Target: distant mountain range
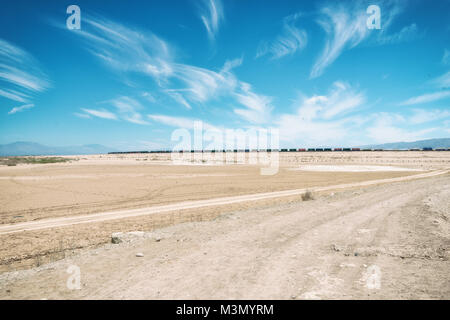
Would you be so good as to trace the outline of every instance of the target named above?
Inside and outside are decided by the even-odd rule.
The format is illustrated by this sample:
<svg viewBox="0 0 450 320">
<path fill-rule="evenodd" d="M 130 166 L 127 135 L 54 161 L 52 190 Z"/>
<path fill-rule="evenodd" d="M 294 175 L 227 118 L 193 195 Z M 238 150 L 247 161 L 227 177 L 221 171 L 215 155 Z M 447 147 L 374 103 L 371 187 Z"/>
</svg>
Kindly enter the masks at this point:
<svg viewBox="0 0 450 320">
<path fill-rule="evenodd" d="M 434 149 L 437 148 L 450 148 L 450 138 L 443 138 L 439 139 L 430 139 L 411 142 L 398 142 L 381 144 L 375 145 L 371 145 L 361 146 L 361 148 L 384 149 L 410 149 L 430 147 Z"/>
<path fill-rule="evenodd" d="M 40 144 L 39 143 L 18 141 L 20 142 L 16 142 L 8 144 L 0 145 L 0 156 L 23 156 L 46 155 L 72 155 L 95 154 L 102 154 L 107 153 L 113 151 L 117 151 L 112 148 L 107 147 L 99 144 L 93 144 L 78 146 L 53 147 Z"/>
</svg>

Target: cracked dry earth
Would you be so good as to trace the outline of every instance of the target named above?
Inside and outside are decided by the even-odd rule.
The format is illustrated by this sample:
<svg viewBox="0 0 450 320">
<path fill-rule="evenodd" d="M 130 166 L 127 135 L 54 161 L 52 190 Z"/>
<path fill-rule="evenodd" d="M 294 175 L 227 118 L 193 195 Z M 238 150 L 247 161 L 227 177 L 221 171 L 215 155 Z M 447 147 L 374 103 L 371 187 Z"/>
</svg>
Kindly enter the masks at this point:
<svg viewBox="0 0 450 320">
<path fill-rule="evenodd" d="M 137 239 L 86 250 L 74 256 L 33 269 L 0 274 L 0 299 L 287 299 L 450 299 L 450 175 L 436 177 L 368 187 L 319 196 L 314 200 L 274 206 L 225 214 L 212 221 L 180 224 L 149 233 Z M 68 290 L 67 283 L 70 276 L 66 269 L 72 265 L 79 267 L 81 283 L 80 290 Z"/>
</svg>

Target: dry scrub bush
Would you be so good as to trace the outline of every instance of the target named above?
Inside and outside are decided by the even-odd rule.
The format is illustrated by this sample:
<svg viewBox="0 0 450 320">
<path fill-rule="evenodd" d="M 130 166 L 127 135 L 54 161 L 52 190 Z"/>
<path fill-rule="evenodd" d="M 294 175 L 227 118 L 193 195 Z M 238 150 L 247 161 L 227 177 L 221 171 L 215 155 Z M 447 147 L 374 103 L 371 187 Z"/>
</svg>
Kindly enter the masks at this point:
<svg viewBox="0 0 450 320">
<path fill-rule="evenodd" d="M 301 197 L 303 201 L 313 200 L 314 198 L 312 192 L 308 191 L 306 191 Z"/>
</svg>

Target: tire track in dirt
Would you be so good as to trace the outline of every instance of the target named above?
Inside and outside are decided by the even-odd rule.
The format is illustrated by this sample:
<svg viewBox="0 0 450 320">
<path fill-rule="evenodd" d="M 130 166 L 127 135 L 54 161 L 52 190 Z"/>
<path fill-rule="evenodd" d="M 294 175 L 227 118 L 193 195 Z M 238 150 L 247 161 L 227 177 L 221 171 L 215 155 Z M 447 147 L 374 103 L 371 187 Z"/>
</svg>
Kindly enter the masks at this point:
<svg viewBox="0 0 450 320">
<path fill-rule="evenodd" d="M 218 198 L 206 200 L 187 201 L 173 204 L 144 208 L 104 212 L 93 214 L 68 217 L 64 217 L 4 225 L 0 225 L 0 235 L 33 230 L 38 230 L 80 224 L 105 221 L 147 215 L 178 210 L 191 209 L 252 201 L 289 196 L 301 195 L 307 191 L 317 192 L 348 188 L 368 186 L 372 185 L 406 181 L 423 178 L 431 177 L 447 173 L 449 171 L 443 170 L 434 171 L 410 176 L 385 179 L 371 180 L 362 182 L 320 187 L 315 187 L 255 194 Z"/>
</svg>

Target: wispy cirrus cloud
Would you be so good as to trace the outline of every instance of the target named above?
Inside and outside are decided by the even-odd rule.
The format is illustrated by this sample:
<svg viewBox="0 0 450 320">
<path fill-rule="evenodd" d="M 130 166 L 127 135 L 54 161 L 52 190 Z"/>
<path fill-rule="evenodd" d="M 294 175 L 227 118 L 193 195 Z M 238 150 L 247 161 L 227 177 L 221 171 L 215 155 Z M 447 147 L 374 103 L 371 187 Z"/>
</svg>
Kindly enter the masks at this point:
<svg viewBox="0 0 450 320">
<path fill-rule="evenodd" d="M 112 120 L 117 120 L 117 116 L 113 113 L 104 109 L 89 109 L 84 108 L 80 109 L 83 111 L 87 114 L 95 117 Z"/>
<path fill-rule="evenodd" d="M 274 41 L 270 42 L 262 42 L 259 46 L 256 54 L 256 58 L 266 55 L 270 55 L 272 59 L 278 59 L 288 55 L 292 55 L 301 50 L 307 45 L 307 39 L 308 39 L 306 31 L 296 27 L 297 20 L 301 17 L 301 13 L 296 13 L 288 16 L 283 19 L 283 29 L 282 34 L 277 37 Z"/>
<path fill-rule="evenodd" d="M 177 102 L 184 106 L 188 109 L 192 109 L 191 105 L 187 102 L 185 98 L 180 93 L 175 90 L 171 89 L 173 90 L 166 90 L 165 92 L 170 96 Z"/>
<path fill-rule="evenodd" d="M 171 47 L 168 43 L 152 33 L 129 28 L 104 18 L 93 18 L 88 16 L 85 20 L 85 27 L 82 31 L 74 34 L 81 36 L 86 43 L 86 48 L 110 68 L 116 71 L 148 76 L 154 79 L 161 92 L 188 109 L 192 109 L 194 104 L 202 104 L 208 101 L 225 97 L 233 99 L 245 108 L 236 108 L 235 114 L 253 122 L 267 121 L 268 108 L 260 106 L 261 113 L 249 112 L 255 109 L 255 104 L 248 102 L 258 98 L 265 99 L 264 95 L 259 95 L 247 86 L 232 73 L 232 69 L 242 64 L 242 58 L 226 61 L 222 69 L 217 71 L 201 67 L 176 62 Z M 133 120 L 137 123 L 142 121 L 135 115 L 127 120 Z"/>
<path fill-rule="evenodd" d="M 368 35 L 369 31 L 366 25 L 367 17 L 362 7 L 348 8 L 342 5 L 325 7 L 320 10 L 321 15 L 316 22 L 322 27 L 326 34 L 325 46 L 320 56 L 313 66 L 310 75 L 311 78 L 315 78 L 321 75 L 327 67 L 333 63 L 345 49 L 349 49 L 356 46 Z"/>
<path fill-rule="evenodd" d="M 411 41 L 418 38 L 419 37 L 423 36 L 423 33 L 420 33 L 416 24 L 415 23 L 411 24 L 411 25 L 403 27 L 399 32 L 385 35 L 386 34 L 381 34 L 376 40 L 377 43 L 381 45 L 398 43 Z"/>
<path fill-rule="evenodd" d="M 2 89 L 0 89 L 0 95 L 8 99 L 24 103 L 30 102 L 33 96 L 48 89 L 50 86 L 50 82 L 46 74 L 41 69 L 36 59 L 30 54 L 24 50 L 0 38 L 0 82 Z"/>
<path fill-rule="evenodd" d="M 342 2 L 321 7 L 318 17 L 316 21 L 325 32 L 326 36 L 324 49 L 314 64 L 310 73 L 310 78 L 315 78 L 321 76 L 326 68 L 328 67 L 345 51 L 356 47 L 371 35 L 375 35 L 373 44 L 378 45 L 383 45 L 412 40 L 421 35 L 415 23 L 402 28 L 399 32 L 392 34 L 388 33 L 390 27 L 396 16 L 402 12 L 404 7 L 403 3 L 396 1 L 387 0 L 377 2 L 381 8 L 382 16 L 381 30 L 372 29 L 368 29 L 366 24 L 368 16 L 366 12 L 367 4 L 363 2 L 356 1 Z"/>
<path fill-rule="evenodd" d="M 221 73 L 224 73 L 229 72 L 233 69 L 242 65 L 243 61 L 243 57 L 242 57 L 226 61 L 221 71 Z"/>
<path fill-rule="evenodd" d="M 272 102 L 272 98 L 267 96 L 257 94 L 252 91 L 251 86 L 247 83 L 242 82 L 240 88 L 241 86 L 241 91 L 236 93 L 235 94 L 240 104 L 247 108 L 235 108 L 234 112 L 249 122 L 254 123 L 264 123 L 268 121 L 270 117 L 270 113 L 273 108 L 271 104 Z"/>
<path fill-rule="evenodd" d="M 83 113 L 75 113 L 75 115 L 81 118 L 90 118 L 90 116 L 98 117 L 104 119 L 113 120 L 117 120 L 121 119 L 125 121 L 137 124 L 145 125 L 149 123 L 143 118 L 141 112 L 144 108 L 141 103 L 137 100 L 133 98 L 126 96 L 120 96 L 120 97 L 113 99 L 100 102 L 99 104 L 108 105 L 115 108 L 115 112 L 113 112 L 104 108 L 100 109 L 88 109 L 82 108 Z"/>
<path fill-rule="evenodd" d="M 143 118 L 140 111 L 144 109 L 141 103 L 137 100 L 133 98 L 126 96 L 122 96 L 105 102 L 105 103 L 110 104 L 115 107 L 118 113 L 123 120 L 134 123 L 139 124 L 144 124 L 142 125 L 148 124 Z"/>
<path fill-rule="evenodd" d="M 9 114 L 14 114 L 18 112 L 22 112 L 27 109 L 33 108 L 34 106 L 34 104 L 27 104 L 25 105 L 24 105 L 17 107 L 12 108 L 8 113 Z"/>
<path fill-rule="evenodd" d="M 398 105 L 405 105 L 403 106 L 411 105 L 427 103 L 436 101 L 444 99 L 450 97 L 450 90 L 445 90 L 447 91 L 442 91 L 431 93 L 421 95 L 410 98 L 405 101 L 402 102 Z"/>
<path fill-rule="evenodd" d="M 102 18 L 85 15 L 83 21 L 85 27 L 75 34 L 82 37 L 88 51 L 99 59 L 108 67 L 123 72 L 131 72 L 142 73 L 151 76 L 159 81 L 164 81 L 164 79 L 172 73 L 170 62 L 172 58 L 170 54 L 170 49 L 165 41 L 150 32 L 142 32 L 138 30 L 133 30 L 111 20 Z"/>
<path fill-rule="evenodd" d="M 444 53 L 442 59 L 442 63 L 445 65 L 449 65 L 450 63 L 450 50 L 446 49 L 445 48 Z"/>
<path fill-rule="evenodd" d="M 223 7 L 221 1 L 222 0 L 201 0 L 200 9 L 200 17 L 206 29 L 208 36 L 210 40 L 215 40 L 218 31 L 221 23 L 224 19 Z"/>
<path fill-rule="evenodd" d="M 449 88 L 450 86 L 450 71 L 449 71 L 444 74 L 440 76 L 433 80 L 432 79 L 432 83 L 442 88 Z"/>
</svg>

